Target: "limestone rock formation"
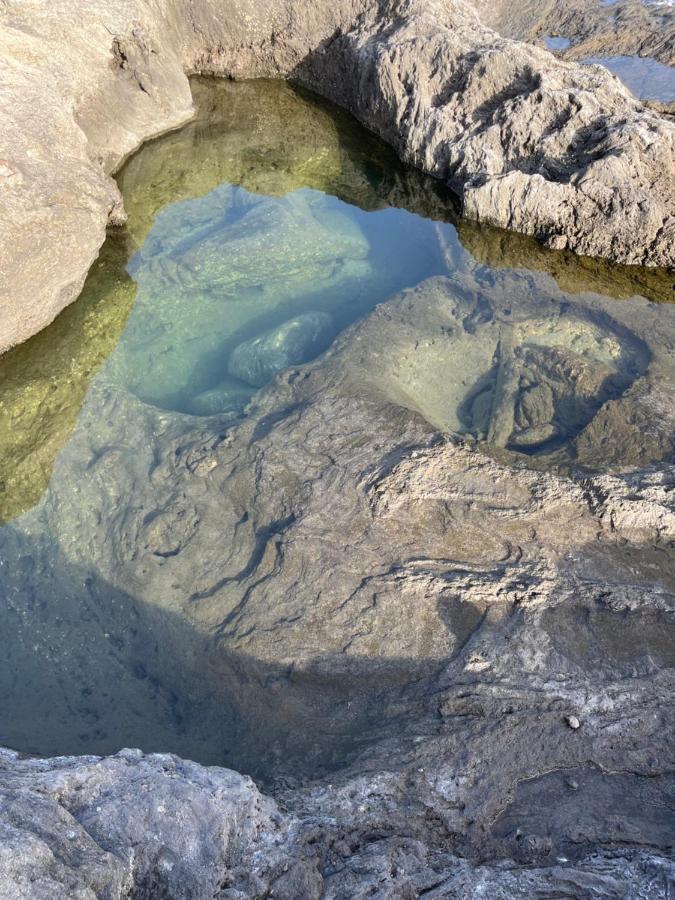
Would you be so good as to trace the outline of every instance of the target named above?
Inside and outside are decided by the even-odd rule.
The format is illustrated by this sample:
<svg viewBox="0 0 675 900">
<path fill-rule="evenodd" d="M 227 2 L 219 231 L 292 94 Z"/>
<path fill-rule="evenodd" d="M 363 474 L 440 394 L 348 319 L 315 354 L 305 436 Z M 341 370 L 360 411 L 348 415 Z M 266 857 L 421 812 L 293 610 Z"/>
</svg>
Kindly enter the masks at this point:
<svg viewBox="0 0 675 900">
<path fill-rule="evenodd" d="M 511 862 L 478 864 L 416 837 L 417 825 L 375 824 L 377 803 L 390 786 L 383 782 L 366 794 L 357 782 L 340 792 L 341 806 L 308 809 L 298 817 L 281 812 L 272 801 L 260 794 L 250 780 L 225 769 L 205 768 L 169 755 L 149 755 L 127 750 L 107 759 L 93 757 L 28 760 L 0 750 L 0 891 L 9 900 L 85 900 L 96 897 L 118 900 L 131 896 L 193 900 L 249 900 L 271 896 L 288 900 L 345 900 L 356 897 L 472 897 L 485 892 L 499 900 L 557 894 L 607 898 L 666 898 L 671 866 L 659 853 L 626 848 L 570 861 L 561 857 L 554 866 L 518 868 Z M 497 826 L 505 831 L 528 803 L 546 803 L 546 782 L 522 789 Z M 591 790 L 598 774 L 570 772 L 565 775 L 567 796 L 573 798 Z M 546 842 L 530 834 L 522 837 L 524 855 Z M 353 823 L 367 807 L 371 824 L 367 832 Z M 645 796 L 644 817 L 655 809 Z M 656 836 L 660 823 L 654 821 L 650 830 Z"/>
<path fill-rule="evenodd" d="M 462 0 L 412 0 L 382 4 L 364 0 L 318 3 L 302 9 L 288 0 L 261 5 L 255 0 L 234 4 L 227 0 L 173 1 L 165 15 L 145 0 L 116 3 L 42 0 L 29 4 L 5 0 L 0 11 L 0 41 L 2 64 L 1 248 L 2 278 L 0 349 L 6 349 L 43 327 L 77 296 L 104 237 L 106 223 L 124 218 L 120 195 L 109 175 L 142 140 L 187 120 L 193 110 L 186 70 L 239 77 L 276 75 L 293 78 L 344 106 L 391 143 L 402 156 L 454 186 L 469 217 L 533 235 L 550 245 L 630 263 L 673 264 L 673 126 L 640 106 L 607 73 L 560 62 L 542 50 L 505 39 L 481 25 L 474 10 Z"/>
<path fill-rule="evenodd" d="M 663 801 L 670 789 L 672 649 L 667 639 L 675 593 L 672 452 L 672 359 L 667 351 L 673 308 L 562 295 L 546 277 L 477 269 L 461 278 L 431 279 L 351 327 L 321 359 L 289 370 L 258 394 L 248 416 L 234 427 L 157 410 L 98 375 L 40 506 L 0 531 L 1 622 L 6 648 L 0 678 L 22 683 L 3 706 L 3 734 L 24 752 L 108 753 L 122 745 L 163 748 L 252 774 L 280 802 L 280 816 L 238 776 L 164 758 L 127 755 L 109 760 L 7 761 L 0 785 L 12 792 L 7 879 L 17 885 L 25 876 L 87 886 L 109 870 L 111 884 L 162 885 L 169 897 L 181 897 L 174 874 L 193 891 L 260 895 L 352 897 L 373 889 L 387 895 L 469 896 L 482 885 L 497 897 L 528 897 L 547 890 L 590 896 L 667 896 L 669 834 Z M 518 424 L 520 407 L 542 425 L 566 426 L 559 444 L 525 448 L 473 428 L 478 419 Z M 547 349 L 526 357 L 527 380 L 550 388 L 547 403 L 495 390 L 484 404 L 475 388 L 506 383 L 519 349 Z M 563 397 L 550 362 L 559 352 L 578 376 Z M 214 822 L 246 822 L 239 845 L 214 840 Z M 646 448 L 633 440 L 636 424 L 621 415 L 630 394 L 629 408 L 655 433 Z M 631 383 L 617 383 L 607 370 L 618 353 L 627 353 Z M 34 835 L 36 793 L 46 822 L 65 823 Z M 472 349 L 472 336 L 493 334 L 485 359 Z M 465 394 L 448 398 L 434 383 L 462 384 Z M 178 832 L 171 811 L 178 803 L 190 819 Z"/>
<path fill-rule="evenodd" d="M 590 3 L 586 0 L 523 0 L 515 4 L 507 0 L 471 0 L 484 23 L 508 37 L 523 40 L 540 40 L 546 36 L 564 36 L 570 41 L 570 46 L 564 51 L 566 58 L 576 59 L 599 55 L 637 55 L 654 58 L 668 65 L 675 65 L 675 9 L 671 3 L 651 0 L 615 0 L 603 3 Z"/>
</svg>

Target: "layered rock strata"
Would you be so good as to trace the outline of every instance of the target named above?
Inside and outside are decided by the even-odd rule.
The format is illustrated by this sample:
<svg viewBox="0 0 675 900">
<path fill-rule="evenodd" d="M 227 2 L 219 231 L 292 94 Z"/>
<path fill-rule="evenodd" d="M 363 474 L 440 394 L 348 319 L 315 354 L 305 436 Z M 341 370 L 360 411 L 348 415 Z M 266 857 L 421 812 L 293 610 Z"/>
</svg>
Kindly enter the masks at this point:
<svg viewBox="0 0 675 900">
<path fill-rule="evenodd" d="M 391 143 L 405 159 L 450 183 L 461 195 L 466 216 L 539 237 L 545 244 L 634 264 L 672 265 L 674 240 L 673 126 L 646 110 L 606 73 L 560 62 L 544 51 L 503 38 L 481 25 L 473 8 L 458 0 L 386 2 L 351 0 L 302 8 L 286 0 L 268 4 L 173 0 L 162 9 L 142 0 L 81 4 L 63 0 L 27 4 L 5 0 L 1 9 L 2 84 L 0 173 L 2 296 L 0 303 L 0 351 L 20 342 L 50 322 L 77 294 L 104 238 L 106 224 L 123 219 L 122 200 L 110 174 L 141 141 L 184 122 L 194 113 L 186 71 L 238 77 L 275 75 L 293 78 L 344 106 Z"/>
</svg>

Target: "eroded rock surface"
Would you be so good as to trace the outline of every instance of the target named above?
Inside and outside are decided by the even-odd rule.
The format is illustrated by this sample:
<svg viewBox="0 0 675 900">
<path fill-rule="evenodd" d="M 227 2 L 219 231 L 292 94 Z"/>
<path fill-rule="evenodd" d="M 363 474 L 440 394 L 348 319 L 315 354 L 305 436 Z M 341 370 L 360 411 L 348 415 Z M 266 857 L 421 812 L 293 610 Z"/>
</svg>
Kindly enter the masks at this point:
<svg viewBox="0 0 675 900">
<path fill-rule="evenodd" d="M 7 900 L 43 900 L 144 897 L 239 900 L 272 896 L 292 900 L 344 899 L 358 897 L 475 897 L 487 892 L 499 900 L 545 896 L 666 898 L 671 868 L 666 858 L 653 851 L 629 849 L 558 861 L 554 866 L 519 868 L 512 863 L 477 864 L 415 836 L 420 827 L 412 823 L 405 830 L 387 823 L 374 826 L 375 810 L 387 786 L 381 783 L 365 793 L 358 782 L 342 793 L 340 806 L 304 811 L 298 816 L 283 812 L 257 791 L 251 780 L 224 769 L 204 768 L 168 755 L 143 755 L 135 750 L 102 759 L 94 757 L 27 760 L 5 751 L 0 753 L 1 814 L 0 885 Z M 546 808 L 551 777 L 522 788 L 495 826 L 498 833 L 508 830 L 512 822 Z M 569 799 L 590 792 L 603 775 L 573 770 L 556 775 Z M 648 830 L 658 844 L 663 829 L 661 803 L 649 803 L 659 784 L 646 781 L 640 799 L 644 818 L 658 811 Z M 524 858 L 547 842 L 527 834 L 521 843 Z M 616 794 L 628 779 L 616 775 L 614 784 L 603 785 L 606 794 Z M 593 831 L 595 810 L 590 805 L 581 829 Z M 364 818 L 365 809 L 373 821 L 366 833 L 353 822 Z M 442 832 L 441 820 L 427 827 L 428 836 Z M 557 808 L 557 819 L 566 817 L 565 804 Z"/>
<path fill-rule="evenodd" d="M 568 39 L 568 46 L 564 51 L 566 57 L 576 59 L 592 56 L 638 55 L 657 59 L 668 65 L 675 65 L 675 9 L 671 3 L 646 0 L 613 0 L 609 2 L 589 2 L 585 0 L 525 0 L 517 3 L 488 0 L 471 0 L 483 22 L 508 37 L 524 40 L 540 40 L 547 36 L 562 36 Z"/>
<path fill-rule="evenodd" d="M 290 77 L 341 103 L 392 144 L 403 157 L 448 182 L 460 192 L 466 216 L 533 235 L 550 245 L 632 264 L 673 264 L 673 126 L 645 110 L 605 72 L 564 63 L 542 50 L 505 39 L 481 25 L 474 10 L 461 0 L 410 0 L 406 3 L 348 0 L 301 9 L 286 0 L 265 4 L 202 0 L 198 4 L 175 0 L 165 14 L 144 0 L 128 0 L 114 5 L 63 0 L 26 4 L 5 0 L 1 10 L 3 140 L 1 154 L 2 283 L 0 349 L 7 349 L 48 324 L 78 293 L 103 240 L 106 223 L 123 218 L 121 197 L 109 174 L 143 139 L 184 122 L 193 112 L 186 70 L 238 77 L 272 75 Z"/>
<path fill-rule="evenodd" d="M 355 324 L 316 362 L 287 370 L 260 393 L 238 426 L 160 411 L 119 388 L 111 366 L 96 378 L 72 438 L 57 460 L 48 493 L 38 508 L 0 531 L 3 647 L 1 678 L 22 680 L 3 708 L 3 734 L 23 751 L 107 753 L 123 744 L 166 748 L 253 774 L 280 801 L 280 815 L 242 778 L 163 757 L 7 762 L 0 784 L 13 792 L 8 879 L 18 885 L 27 872 L 68 885 L 93 883 L 108 866 L 113 884 L 158 884 L 179 898 L 175 871 L 194 896 L 263 896 L 272 885 L 276 896 L 473 896 L 481 889 L 503 898 L 560 892 L 582 897 L 667 896 L 669 832 L 664 805 L 672 785 L 672 652 L 664 634 L 671 625 L 675 590 L 672 448 L 671 360 L 666 339 L 671 307 L 614 303 L 587 294 L 572 300 L 542 276 L 476 270 L 462 277 L 431 279 Z M 521 406 L 538 415 L 536 426 L 564 427 L 564 440 L 527 454 L 511 439 Z M 655 439 L 639 450 L 620 411 L 628 396 Z M 531 404 L 506 386 L 518 361 L 526 363 L 524 397 L 539 383 L 549 400 Z M 249 816 L 239 845 L 214 840 L 214 830 L 240 818 Z M 560 358 L 576 375 L 561 395 L 553 364 Z M 200 813 L 177 831 L 172 812 L 176 802 Z M 617 354 L 628 354 L 628 381 L 617 382 L 610 371 Z M 43 821 L 65 823 L 35 834 L 34 797 L 39 794 Z M 608 473 L 603 459 L 608 436 L 618 465 Z M 463 386 L 464 396 L 439 389 L 441 384 Z"/>
</svg>

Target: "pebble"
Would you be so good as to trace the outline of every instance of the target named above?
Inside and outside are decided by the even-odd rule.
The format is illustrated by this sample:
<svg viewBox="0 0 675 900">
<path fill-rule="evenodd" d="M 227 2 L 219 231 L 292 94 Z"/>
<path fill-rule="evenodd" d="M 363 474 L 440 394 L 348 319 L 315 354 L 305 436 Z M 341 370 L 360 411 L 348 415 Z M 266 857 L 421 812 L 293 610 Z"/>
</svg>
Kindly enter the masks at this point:
<svg viewBox="0 0 675 900">
<path fill-rule="evenodd" d="M 575 715 L 571 715 L 566 717 L 567 724 L 571 729 L 575 730 L 579 729 L 581 724 L 579 719 Z"/>
</svg>

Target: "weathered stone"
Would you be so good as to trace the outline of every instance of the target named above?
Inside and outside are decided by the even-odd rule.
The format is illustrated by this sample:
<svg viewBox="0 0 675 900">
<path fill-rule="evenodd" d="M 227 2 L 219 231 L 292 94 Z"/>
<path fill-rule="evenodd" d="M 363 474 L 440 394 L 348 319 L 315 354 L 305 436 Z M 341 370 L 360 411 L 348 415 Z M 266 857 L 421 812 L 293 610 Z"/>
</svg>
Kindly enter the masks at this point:
<svg viewBox="0 0 675 900">
<path fill-rule="evenodd" d="M 540 40 L 546 36 L 563 36 L 569 39 L 569 46 L 563 51 L 566 58 L 577 59 L 593 55 L 636 55 L 656 58 L 669 65 L 675 65 L 675 10 L 671 3 L 640 0 L 614 0 L 610 3 L 590 3 L 586 0 L 549 0 L 545 3 L 535 0 L 523 0 L 517 3 L 501 0 L 471 0 L 484 23 L 508 37 L 523 40 Z"/>
<path fill-rule="evenodd" d="M 481 25 L 473 9 L 462 0 L 411 0 L 407 5 L 348 0 L 317 4 L 300 14 L 290 0 L 230 5 L 229 0 L 176 1 L 166 17 L 145 0 L 128 0 L 113 7 L 101 0 L 85 5 L 71 0 L 27 5 L 7 0 L 2 11 L 3 112 L 6 169 L 1 198 L 3 285 L 0 349 L 6 349 L 36 332 L 77 296 L 104 237 L 106 222 L 123 220 L 121 197 L 109 174 L 144 139 L 184 122 L 193 112 L 186 70 L 238 77 L 280 75 L 293 78 L 345 106 L 416 165 L 452 184 L 461 194 L 467 216 L 537 236 L 550 245 L 630 263 L 671 265 L 673 261 L 673 126 L 641 106 L 605 71 L 562 63 L 545 51 L 501 38 Z"/>
<path fill-rule="evenodd" d="M 528 821 L 542 830 L 554 815 L 557 824 L 580 804 L 568 788 L 566 802 L 559 799 L 559 773 L 519 786 L 514 802 L 498 818 L 493 831 L 528 868 L 515 865 L 512 859 L 483 864 L 458 856 L 442 837 L 443 825 L 428 826 L 425 841 L 412 808 L 410 826 L 382 821 L 375 809 L 387 787 L 383 781 L 367 793 L 357 780 L 340 790 L 341 804 L 325 810 L 315 808 L 325 794 L 305 799 L 306 808 L 298 817 L 279 810 L 250 780 L 226 769 L 205 768 L 169 755 L 146 755 L 127 749 L 109 758 L 22 759 L 5 750 L 0 753 L 0 888 L 9 900 L 91 900 L 95 897 L 122 900 L 130 896 L 190 900 L 278 897 L 287 900 L 339 900 L 365 896 L 388 897 L 469 897 L 487 891 L 498 900 L 573 892 L 574 896 L 665 898 L 673 868 L 663 853 L 628 848 L 604 849 L 589 856 L 577 852 L 549 860 L 554 850 L 550 839 L 514 827 Z M 598 772 L 576 771 L 586 803 L 582 816 L 583 833 L 592 832 L 604 807 L 593 806 L 598 784 L 610 797 L 633 788 L 625 776 L 615 776 L 613 784 Z M 653 791 L 642 795 L 641 819 L 652 817 L 651 830 L 657 841 L 663 817 Z M 624 843 L 636 840 L 635 824 L 615 817 L 614 828 Z M 357 824 L 364 816 L 372 823 L 365 831 Z"/>
<path fill-rule="evenodd" d="M 233 429 L 158 409 L 121 388 L 114 365 L 95 380 L 40 506 L 0 531 L 2 737 L 31 753 L 108 752 L 125 743 L 166 748 L 255 772 L 283 802 L 283 814 L 244 777 L 164 756 L 26 760 L 8 753 L 0 766 L 0 893 L 9 897 L 242 897 L 475 896 L 509 898 L 543 895 L 667 897 L 673 869 L 668 861 L 672 658 L 661 634 L 675 595 L 672 447 L 672 308 L 563 294 L 548 279 L 474 267 L 456 278 L 428 281 L 350 328 L 323 357 L 260 391 L 250 415 Z M 670 127 L 644 111 L 602 74 L 585 72 L 486 32 L 461 0 L 444 3 L 271 5 L 194 3 L 155 10 L 136 0 L 116 4 L 20 3 L 3 3 L 7 106 L 15 116 L 38 85 L 49 96 L 6 128 L 13 155 L 0 171 L 13 244 L 8 276 L 18 311 L 32 289 L 36 304 L 3 335 L 3 347 L 39 327 L 78 290 L 76 284 L 100 242 L 105 217 L 121 218 L 119 199 L 103 175 L 143 136 L 177 121 L 190 107 L 182 67 L 226 74 L 292 74 L 348 105 L 410 158 L 461 187 L 467 209 L 569 246 L 633 261 L 671 261 Z M 177 267 L 157 266 L 156 284 L 203 290 L 197 256 L 185 247 Z M 209 267 L 223 290 L 255 278 L 254 265 L 239 266 L 234 280 L 210 236 L 202 235 Z M 56 23 L 66 37 L 59 54 L 45 38 Z M 88 87 L 74 118 L 70 110 L 85 72 Z M 584 725 L 571 736 L 564 719 L 571 709 Z M 635 440 L 640 423 L 650 423 L 650 441 Z"/>
<path fill-rule="evenodd" d="M 273 376 L 287 368 L 308 361 L 328 345 L 333 326 L 333 320 L 328 314 L 320 312 L 310 312 L 287 321 L 276 328 L 237 346 L 232 352 L 229 362 L 229 370 L 232 375 L 253 386 L 260 387 L 267 383 Z"/>
</svg>

